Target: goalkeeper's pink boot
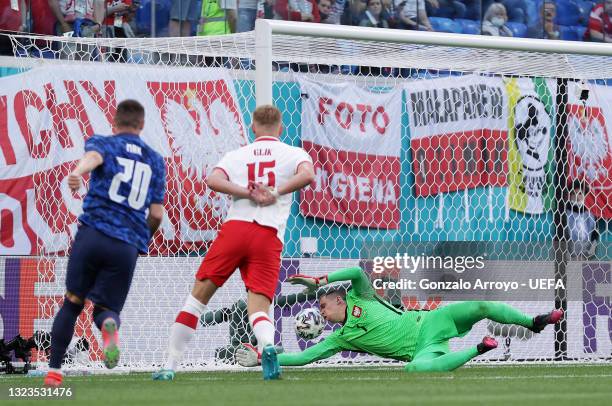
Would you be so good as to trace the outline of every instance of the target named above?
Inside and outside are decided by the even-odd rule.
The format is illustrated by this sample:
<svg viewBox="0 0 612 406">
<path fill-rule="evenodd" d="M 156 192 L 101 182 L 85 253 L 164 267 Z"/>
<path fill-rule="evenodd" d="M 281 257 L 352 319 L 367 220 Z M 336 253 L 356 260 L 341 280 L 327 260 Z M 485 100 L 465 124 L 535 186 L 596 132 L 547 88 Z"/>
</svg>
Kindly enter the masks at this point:
<svg viewBox="0 0 612 406">
<path fill-rule="evenodd" d="M 485 336 L 482 340 L 482 342 L 477 345 L 477 349 L 479 354 L 483 354 L 487 352 L 496 348 L 497 348 L 498 344 L 496 340 L 492 337 L 489 336 Z"/>
<path fill-rule="evenodd" d="M 109 369 L 116 367 L 118 363 L 120 354 L 119 345 L 118 330 L 117 323 L 112 318 L 108 318 L 103 322 L 102 329 L 104 364 Z"/>
<path fill-rule="evenodd" d="M 531 330 L 536 333 L 540 333 L 547 325 L 551 324 L 555 324 L 559 322 L 563 317 L 564 313 L 562 309 L 556 309 L 550 312 L 551 313 L 535 316 L 533 319 L 533 326 Z"/>
</svg>

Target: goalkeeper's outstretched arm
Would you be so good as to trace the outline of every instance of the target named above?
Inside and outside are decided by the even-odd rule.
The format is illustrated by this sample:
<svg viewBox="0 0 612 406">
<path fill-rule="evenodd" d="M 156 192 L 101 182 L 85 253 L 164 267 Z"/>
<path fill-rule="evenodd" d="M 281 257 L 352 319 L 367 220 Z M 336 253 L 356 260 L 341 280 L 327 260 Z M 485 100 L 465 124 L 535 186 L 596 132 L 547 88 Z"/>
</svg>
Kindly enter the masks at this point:
<svg viewBox="0 0 612 406">
<path fill-rule="evenodd" d="M 311 347 L 301 352 L 287 353 L 278 354 L 278 359 L 281 366 L 302 366 L 323 359 L 328 358 L 341 351 L 349 348 L 344 348 L 336 338 L 333 332 L 332 334 L 322 341 Z M 243 344 L 238 350 L 236 354 L 236 359 L 239 364 L 246 367 L 250 367 L 258 365 L 260 361 L 260 356 L 255 347 L 249 344 Z"/>
<path fill-rule="evenodd" d="M 323 359 L 328 358 L 343 350 L 343 349 L 332 335 L 313 346 L 301 352 L 289 353 L 282 353 L 278 355 L 278 359 L 281 366 L 302 366 Z"/>
<path fill-rule="evenodd" d="M 352 289 L 359 295 L 370 291 L 373 289 L 367 276 L 363 270 L 359 267 L 351 267 L 332 272 L 325 276 L 321 277 L 313 277 L 305 275 L 294 275 L 288 278 L 288 281 L 294 284 L 301 284 L 306 286 L 308 291 L 313 291 L 329 283 L 344 281 L 351 281 Z"/>
</svg>

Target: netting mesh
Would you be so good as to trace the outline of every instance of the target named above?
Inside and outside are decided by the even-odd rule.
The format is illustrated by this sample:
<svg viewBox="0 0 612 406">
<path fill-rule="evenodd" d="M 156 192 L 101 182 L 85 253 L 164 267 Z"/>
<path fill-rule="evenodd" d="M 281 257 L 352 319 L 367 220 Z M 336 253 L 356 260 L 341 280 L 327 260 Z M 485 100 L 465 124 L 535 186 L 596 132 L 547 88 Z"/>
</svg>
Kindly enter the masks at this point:
<svg viewBox="0 0 612 406">
<path fill-rule="evenodd" d="M 470 346 L 487 333 L 502 337 L 503 351 L 487 353 L 486 361 L 550 360 L 555 359 L 600 360 L 611 355 L 612 309 L 604 287 L 612 282 L 610 241 L 612 150 L 611 140 L 612 94 L 605 79 L 612 76 L 610 57 L 552 54 L 280 36 L 273 36 L 273 100 L 283 115 L 283 142 L 304 147 L 313 158 L 317 179 L 295 199 L 288 224 L 274 312 L 278 343 L 291 352 L 312 345 L 296 337 L 292 318 L 304 307 L 316 306 L 316 298 L 298 295 L 299 289 L 285 282 L 287 275 L 302 273 L 318 276 L 347 265 L 371 268 L 372 252 L 445 252 L 453 241 L 495 242 L 490 265 L 499 275 L 512 276 L 515 268 L 533 268 L 533 278 L 563 279 L 575 294 L 567 299 L 550 290 L 537 298 L 519 297 L 510 303 L 533 315 L 561 306 L 567 309 L 568 320 L 556 332 L 551 328 L 536 337 L 525 330 L 482 322 L 464 339 L 451 342 L 453 350 Z M 143 139 L 163 154 L 168 170 L 167 215 L 147 257 L 140 257 L 130 296 L 122 314 L 123 368 L 153 369 L 164 361 L 169 328 L 188 293 L 195 271 L 227 212 L 228 199 L 207 189 L 202 180 L 223 154 L 252 140 L 250 115 L 255 107 L 253 33 L 210 38 L 154 39 L 89 39 L 13 37 L 16 53 L 30 70 L 21 74 L 6 93 L 14 102 L 6 107 L 15 118 L 9 137 L 15 148 L 14 172 L 19 174 L 28 208 L 31 250 L 22 253 L 39 255 L 36 293 L 39 305 L 31 310 L 36 328 L 48 331 L 62 295 L 67 253 L 76 229 L 83 194 L 69 193 L 65 178 L 82 154 L 84 140 L 94 133 L 107 134 L 117 101 L 130 97 L 140 100 L 148 110 Z M 237 344 L 254 339 L 247 322 L 244 287 L 236 274 L 211 302 L 183 365 L 188 368 L 230 367 Z M 72 358 L 78 368 L 100 367 L 99 336 L 88 315 L 79 320 L 75 343 L 83 336 L 89 345 Z M 423 300 L 410 292 L 382 289 L 378 292 L 403 309 L 431 309 L 447 302 L 443 295 Z M 374 357 L 346 352 L 323 362 L 328 364 L 382 362 Z M 388 280 L 400 279 L 397 268 L 383 272 Z M 56 61 L 33 59 L 42 54 Z"/>
</svg>

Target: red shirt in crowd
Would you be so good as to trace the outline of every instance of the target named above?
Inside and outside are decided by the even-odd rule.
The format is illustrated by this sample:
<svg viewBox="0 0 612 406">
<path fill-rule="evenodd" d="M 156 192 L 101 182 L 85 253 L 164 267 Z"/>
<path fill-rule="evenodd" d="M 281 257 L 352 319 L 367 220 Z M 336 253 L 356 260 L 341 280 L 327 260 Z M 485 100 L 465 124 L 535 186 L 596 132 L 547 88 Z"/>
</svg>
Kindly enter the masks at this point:
<svg viewBox="0 0 612 406">
<path fill-rule="evenodd" d="M 276 0 L 274 8 L 276 13 L 284 20 L 293 21 L 302 21 L 302 13 L 311 14 L 313 17 L 312 21 L 307 22 L 320 22 L 320 16 L 316 0 Z M 289 13 L 289 2 L 293 5 L 294 9 Z"/>
<path fill-rule="evenodd" d="M 591 30 L 602 33 L 606 37 L 612 37 L 612 20 L 609 14 L 605 13 L 604 4 L 595 5 L 591 11 L 588 24 L 588 28 L 585 33 L 585 39 L 588 40 L 590 39 L 590 32 Z"/>
<path fill-rule="evenodd" d="M 21 13 L 26 13 L 27 10 L 15 10 L 11 8 L 11 0 L 0 0 L 0 30 L 19 31 L 21 24 Z M 22 6 L 22 2 L 18 0 L 18 4 L 21 9 Z"/>
</svg>

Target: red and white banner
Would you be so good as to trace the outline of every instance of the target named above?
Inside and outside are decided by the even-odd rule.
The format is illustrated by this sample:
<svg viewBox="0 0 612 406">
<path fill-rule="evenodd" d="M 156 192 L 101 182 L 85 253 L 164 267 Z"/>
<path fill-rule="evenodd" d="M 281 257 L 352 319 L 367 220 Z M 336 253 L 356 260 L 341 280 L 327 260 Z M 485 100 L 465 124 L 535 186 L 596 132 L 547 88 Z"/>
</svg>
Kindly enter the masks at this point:
<svg viewBox="0 0 612 406">
<path fill-rule="evenodd" d="M 167 163 L 167 180 L 166 216 L 152 246 L 153 252 L 176 253 L 198 248 L 213 238 L 227 209 L 227 200 L 207 189 L 204 183 L 206 172 L 226 152 L 245 144 L 247 140 L 241 113 L 231 79 L 224 69 L 173 69 L 140 66 L 136 68 L 118 65 L 98 66 L 44 66 L 20 75 L 0 79 L 0 255 L 15 255 L 66 251 L 76 231 L 77 219 L 82 210 L 82 195 L 70 193 L 66 183 L 66 176 L 82 155 L 85 140 L 93 134 L 111 134 L 112 119 L 119 101 L 130 98 L 140 101 L 145 107 L 146 119 L 142 138 L 164 156 Z"/>
<path fill-rule="evenodd" d="M 415 180 L 415 196 L 426 196 L 489 185 L 505 185 L 507 169 L 507 130 L 508 126 L 507 107 L 504 85 L 501 79 L 471 75 L 467 75 L 460 78 L 455 77 L 411 82 L 405 85 L 407 106 Z"/>
<path fill-rule="evenodd" d="M 571 82 L 568 86 L 568 104 L 567 108 L 568 140 L 567 145 L 569 170 L 568 179 L 570 183 L 576 179 L 585 181 L 590 188 L 585 200 L 585 206 L 594 216 L 612 220 L 612 89 L 608 86 L 590 85 L 589 97 L 586 102 L 578 100 L 579 90 L 575 82 Z"/>
<path fill-rule="evenodd" d="M 302 214 L 346 224 L 391 229 L 399 228 L 400 166 L 401 132 L 401 88 L 387 93 L 373 93 L 352 84 L 326 85 L 301 80 L 302 107 L 301 128 L 302 144 L 313 160 L 316 176 L 315 183 L 302 192 L 300 207 Z"/>
</svg>

